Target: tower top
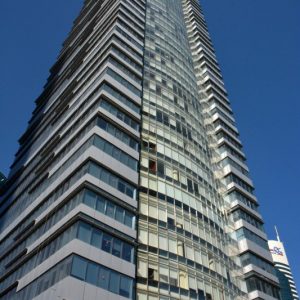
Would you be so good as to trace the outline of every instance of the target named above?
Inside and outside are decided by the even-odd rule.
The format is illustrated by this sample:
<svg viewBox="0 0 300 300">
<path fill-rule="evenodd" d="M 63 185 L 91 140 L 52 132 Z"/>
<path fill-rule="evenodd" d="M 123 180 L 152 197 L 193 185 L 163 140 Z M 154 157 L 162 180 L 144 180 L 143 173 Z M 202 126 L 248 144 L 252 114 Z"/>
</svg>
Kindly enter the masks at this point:
<svg viewBox="0 0 300 300">
<path fill-rule="evenodd" d="M 279 242 L 281 242 L 278 230 L 276 224 L 275 226 L 275 230 L 278 243 Z"/>
</svg>

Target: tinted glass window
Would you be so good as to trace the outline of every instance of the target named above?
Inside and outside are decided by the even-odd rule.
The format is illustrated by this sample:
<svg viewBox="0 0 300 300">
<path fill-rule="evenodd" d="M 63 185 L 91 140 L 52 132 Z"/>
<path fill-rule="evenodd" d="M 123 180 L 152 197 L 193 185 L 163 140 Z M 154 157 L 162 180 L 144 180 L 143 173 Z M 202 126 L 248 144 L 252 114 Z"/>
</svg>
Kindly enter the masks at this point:
<svg viewBox="0 0 300 300">
<path fill-rule="evenodd" d="M 114 239 L 113 245 L 112 254 L 118 257 L 122 256 L 121 255 L 122 242 L 120 240 Z"/>
<path fill-rule="evenodd" d="M 132 246 L 131 246 L 128 244 L 124 243 L 123 245 L 122 258 L 125 260 L 130 262 L 131 261 L 132 253 Z"/>
<path fill-rule="evenodd" d="M 105 201 L 102 197 L 98 197 L 97 200 L 97 205 L 96 209 L 101 212 L 104 213 L 105 209 Z"/>
<path fill-rule="evenodd" d="M 73 258 L 73 262 L 72 266 L 71 275 L 72 275 L 82 280 L 85 280 L 86 271 L 87 267 L 87 261 L 77 256 Z"/>
<path fill-rule="evenodd" d="M 111 251 L 112 237 L 106 234 L 103 234 L 102 246 L 102 250 L 103 250 L 110 253 Z"/>
<path fill-rule="evenodd" d="M 125 225 L 129 226 L 127 227 L 132 227 L 133 219 L 133 215 L 127 212 L 125 212 Z"/>
<path fill-rule="evenodd" d="M 96 199 L 94 193 L 90 192 L 91 191 L 86 191 L 84 197 L 84 203 L 87 205 L 91 207 L 95 207 L 95 203 Z"/>
<path fill-rule="evenodd" d="M 78 239 L 79 239 L 87 243 L 90 243 L 91 235 L 91 227 L 89 225 L 82 223 L 80 223 L 78 230 Z"/>
<path fill-rule="evenodd" d="M 115 217 L 117 221 L 123 223 L 124 217 L 124 210 L 120 207 L 116 207 L 116 213 Z"/>
<path fill-rule="evenodd" d="M 107 201 L 106 211 L 106 215 L 112 218 L 114 218 L 114 213 L 115 207 L 112 203 L 108 202 Z"/>
<path fill-rule="evenodd" d="M 123 276 L 121 277 L 120 286 L 120 295 L 128 298 L 131 298 L 132 280 L 130 280 L 130 279 Z"/>
<path fill-rule="evenodd" d="M 109 270 L 103 267 L 100 267 L 100 269 L 98 279 L 98 283 L 97 285 L 102 288 L 108 290 L 109 280 Z"/>
<path fill-rule="evenodd" d="M 111 272 L 110 280 L 109 285 L 109 290 L 114 293 L 119 294 L 119 287 L 120 275 L 114 272 Z"/>
<path fill-rule="evenodd" d="M 98 268 L 99 269 L 97 265 L 92 263 L 89 263 L 87 269 L 86 281 L 91 284 L 95 285 L 97 284 L 98 270 L 99 272 Z"/>
<path fill-rule="evenodd" d="M 101 248 L 101 243 L 102 233 L 99 231 L 98 230 L 94 230 L 92 233 L 92 237 L 91 244 L 96 247 L 99 248 Z"/>
</svg>

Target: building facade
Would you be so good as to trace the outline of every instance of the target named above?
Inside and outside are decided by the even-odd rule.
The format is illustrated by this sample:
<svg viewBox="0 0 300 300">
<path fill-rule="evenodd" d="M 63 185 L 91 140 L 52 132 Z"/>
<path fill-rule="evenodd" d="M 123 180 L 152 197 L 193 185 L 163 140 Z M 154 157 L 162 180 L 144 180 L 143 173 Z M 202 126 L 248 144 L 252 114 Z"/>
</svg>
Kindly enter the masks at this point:
<svg viewBox="0 0 300 300">
<path fill-rule="evenodd" d="M 26 131 L 19 141 L 20 145 L 0 202 L 0 298 L 5 300 L 48 299 L 137 299 L 141 300 L 202 299 L 224 300 L 235 299 L 279 299 L 278 285 L 256 200 L 232 113 L 202 11 L 197 0 L 85 0 L 83 7 L 53 67 L 43 92 L 36 101 L 36 106 Z"/>
<path fill-rule="evenodd" d="M 279 280 L 280 286 L 281 299 L 288 300 L 298 300 L 299 298 L 295 283 L 288 260 L 283 243 L 280 240 L 277 234 L 277 240 L 268 240 L 269 247 L 274 263 L 275 263 L 276 273 Z"/>
<path fill-rule="evenodd" d="M 213 47 L 201 9 L 197 0 L 183 2 L 187 31 L 195 69 L 200 97 L 205 116 L 206 123 L 208 127 L 207 134 L 212 137 L 209 147 L 216 150 L 219 155 L 212 159 L 219 165 L 215 171 L 215 176 L 221 180 L 222 184 L 221 193 L 229 205 L 226 209 L 234 223 L 234 233 L 239 245 L 239 255 L 243 269 L 243 276 L 247 284 L 248 298 L 253 299 L 279 299 L 278 281 L 273 264 L 272 258 L 268 250 L 267 236 L 263 227 L 263 220 L 258 208 L 259 204 L 254 193 L 254 186 L 249 174 L 245 156 L 233 114 Z"/>
</svg>

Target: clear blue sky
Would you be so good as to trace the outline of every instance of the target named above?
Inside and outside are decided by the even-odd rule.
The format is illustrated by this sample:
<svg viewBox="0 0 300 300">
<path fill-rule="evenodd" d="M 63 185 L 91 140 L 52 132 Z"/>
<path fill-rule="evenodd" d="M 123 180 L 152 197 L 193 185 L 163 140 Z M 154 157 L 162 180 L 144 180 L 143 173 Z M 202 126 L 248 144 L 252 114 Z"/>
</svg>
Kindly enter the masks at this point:
<svg viewBox="0 0 300 300">
<path fill-rule="evenodd" d="M 261 204 L 261 210 L 266 222 L 266 229 L 270 238 L 274 238 L 273 225 L 277 225 L 287 250 L 297 285 L 300 289 L 300 256 L 298 252 L 300 245 L 300 199 L 299 195 L 300 167 L 299 159 L 300 149 L 300 0 L 201 0 L 235 114 L 256 188 L 256 192 Z M 79 11 L 82 0 L 28 0 L 24 1 L 0 1 L 0 34 L 1 38 L 0 57 L 0 170 L 7 174 L 17 148 L 17 140 L 24 131 L 34 106 L 34 101 L 41 91 L 50 67 L 54 62 L 63 41 L 71 27 L 72 21 Z"/>
</svg>

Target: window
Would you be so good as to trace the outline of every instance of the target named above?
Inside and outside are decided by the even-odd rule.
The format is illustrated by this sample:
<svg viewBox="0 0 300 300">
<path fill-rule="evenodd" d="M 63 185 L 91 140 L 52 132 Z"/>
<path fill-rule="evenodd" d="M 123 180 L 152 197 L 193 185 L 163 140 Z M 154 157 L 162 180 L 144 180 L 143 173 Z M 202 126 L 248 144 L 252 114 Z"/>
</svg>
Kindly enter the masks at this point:
<svg viewBox="0 0 300 300">
<path fill-rule="evenodd" d="M 79 239 L 85 242 L 86 243 L 90 243 L 91 235 L 91 227 L 88 225 L 84 223 L 80 223 L 80 225 L 78 229 L 78 239 Z"/>
<path fill-rule="evenodd" d="M 226 274 L 228 282 L 231 283 L 231 278 L 230 273 L 228 269 L 226 269 Z"/>
<path fill-rule="evenodd" d="M 111 252 L 112 238 L 112 237 L 107 234 L 103 234 L 102 246 L 102 250 L 103 250 L 110 253 Z"/>
<path fill-rule="evenodd" d="M 120 295 L 127 298 L 132 298 L 132 281 L 127 278 L 123 276 L 121 277 L 120 286 Z"/>
<path fill-rule="evenodd" d="M 193 181 L 192 180 L 188 178 L 187 180 L 188 190 L 189 192 L 193 193 L 194 192 L 193 187 Z"/>
<path fill-rule="evenodd" d="M 163 113 L 159 111 L 157 111 L 156 118 L 158 122 L 163 122 Z"/>
<path fill-rule="evenodd" d="M 83 222 L 79 222 L 78 229 L 78 239 L 79 239 L 87 243 L 92 245 L 97 248 L 112 254 L 113 255 L 121 258 L 129 262 L 133 262 L 133 253 L 134 247 L 126 242 L 125 242 L 118 238 L 114 237 L 107 233 L 102 232 L 102 231 L 87 224 Z"/>
<path fill-rule="evenodd" d="M 138 260 L 138 267 L 137 272 L 138 276 L 142 277 L 147 278 L 147 262 L 146 262 L 142 260 Z"/>
<path fill-rule="evenodd" d="M 176 253 L 178 253 L 177 250 L 176 240 L 174 239 L 169 239 L 169 252 Z"/>
<path fill-rule="evenodd" d="M 276 274 L 275 269 L 273 265 L 267 261 L 253 254 L 253 253 L 248 252 L 242 255 L 241 256 L 242 266 L 244 266 L 244 267 L 250 264 L 253 264 L 266 271 L 274 275 Z"/>
<path fill-rule="evenodd" d="M 149 231 L 149 245 L 152 247 L 158 248 L 158 236 L 156 232 L 153 232 Z"/>
<path fill-rule="evenodd" d="M 126 211 L 125 214 L 125 225 L 127 225 L 127 226 L 132 228 L 133 227 L 134 215 Z"/>
<path fill-rule="evenodd" d="M 189 282 L 189 288 L 194 290 L 195 292 L 197 289 L 197 281 L 195 277 L 189 275 L 188 277 L 190 278 L 188 278 Z"/>
<path fill-rule="evenodd" d="M 156 150 L 156 144 L 152 142 L 149 142 L 149 151 L 151 152 L 155 152 Z"/>
<path fill-rule="evenodd" d="M 149 160 L 149 171 L 152 173 L 156 173 L 156 161 L 152 160 Z"/>
<path fill-rule="evenodd" d="M 97 120 L 97 125 L 102 129 L 106 131 L 110 134 L 129 146 L 135 150 L 138 150 L 138 143 L 135 139 L 131 138 L 128 134 L 122 131 L 118 128 L 110 123 L 103 119 L 98 117 Z"/>
<path fill-rule="evenodd" d="M 106 210 L 105 214 L 111 218 L 114 218 L 115 207 L 116 206 L 111 203 L 112 202 L 107 202 L 106 209 Z"/>
<path fill-rule="evenodd" d="M 139 113 L 140 110 L 138 106 L 120 93 L 118 92 L 114 89 L 108 85 L 107 84 L 103 84 L 102 87 L 104 90 L 108 92 L 123 103 L 129 107 L 137 113 Z"/>
<path fill-rule="evenodd" d="M 183 225 L 181 220 L 177 220 L 176 225 L 177 228 L 183 229 Z"/>
<path fill-rule="evenodd" d="M 157 85 L 156 86 L 156 94 L 159 96 L 161 96 L 161 87 Z"/>
<path fill-rule="evenodd" d="M 109 285 L 109 290 L 114 293 L 119 294 L 119 287 L 120 275 L 118 273 L 112 272 L 111 271 Z"/>
<path fill-rule="evenodd" d="M 85 280 L 87 265 L 87 264 L 86 260 L 81 258 L 77 256 L 76 255 L 73 259 L 71 274 L 73 276 L 79 279 L 84 280 Z"/>
<path fill-rule="evenodd" d="M 149 217 L 151 217 L 157 219 L 157 214 L 158 212 L 157 207 L 150 204 L 149 205 L 148 209 L 149 213 Z"/>
<path fill-rule="evenodd" d="M 181 133 L 182 132 L 181 129 L 181 123 L 180 122 L 176 120 L 176 128 L 177 132 Z"/>
<path fill-rule="evenodd" d="M 55 266 L 33 281 L 29 284 L 23 289 L 16 294 L 14 289 L 4 295 L 1 299 L 10 300 L 15 299 L 13 300 L 20 299 L 32 299 L 39 295 L 46 289 L 47 289 L 66 277 L 66 276 L 70 275 L 71 269 L 72 260 L 72 256 L 69 257 L 60 262 Z"/>
<path fill-rule="evenodd" d="M 133 247 L 128 244 L 124 243 L 123 245 L 122 258 L 125 260 L 129 262 L 132 261 L 133 253 Z"/>
<path fill-rule="evenodd" d="M 151 152 L 156 152 L 156 144 L 152 142 L 143 140 L 142 146 L 143 144 L 143 149 L 144 149 Z"/>
<path fill-rule="evenodd" d="M 185 249 L 186 251 L 186 257 L 191 260 L 194 260 L 194 253 L 193 248 L 190 244 L 190 246 L 186 245 Z"/>
<path fill-rule="evenodd" d="M 183 256 L 185 256 L 184 245 L 183 241 L 180 241 L 180 239 L 177 243 L 177 251 L 178 255 Z"/>
<path fill-rule="evenodd" d="M 100 196 L 97 200 L 98 200 L 97 203 L 96 209 L 101 212 L 104 213 L 105 211 L 105 203 L 106 203 L 104 198 Z"/>
<path fill-rule="evenodd" d="M 174 286 L 178 286 L 178 275 L 177 270 L 173 269 L 170 269 L 170 285 Z"/>
<path fill-rule="evenodd" d="M 179 171 L 175 169 L 173 169 L 173 178 L 175 181 L 179 181 Z"/>
<path fill-rule="evenodd" d="M 127 186 L 126 187 L 126 192 L 125 190 L 126 195 L 132 198 L 135 198 L 135 192 L 134 191 L 131 187 Z"/>
<path fill-rule="evenodd" d="M 208 258 L 209 268 L 213 270 L 215 269 L 215 262 L 213 257 L 212 254 L 208 253 Z"/>
<path fill-rule="evenodd" d="M 93 140 L 93 145 L 97 147 L 99 149 L 103 151 L 125 165 L 134 170 L 137 170 L 138 162 L 129 155 L 120 149 L 113 145 L 107 141 L 101 138 L 97 135 L 94 135 Z"/>
<path fill-rule="evenodd" d="M 101 195 L 97 195 L 97 194 L 89 190 L 85 190 L 83 198 L 83 203 L 84 203 L 89 206 L 93 204 L 92 208 L 95 208 L 95 204 L 96 206 L 96 210 L 102 213 L 108 212 L 107 213 L 107 215 L 121 223 L 133 229 L 135 217 L 136 216 L 123 208 L 113 203 L 113 202 Z M 87 196 L 89 200 L 85 200 Z M 93 198 L 95 200 L 90 200 Z"/>
<path fill-rule="evenodd" d="M 257 235 L 253 232 L 244 227 L 239 229 L 236 232 L 237 237 L 238 241 L 246 238 L 252 241 L 257 244 L 263 248 L 267 250 L 268 248 L 267 241 L 263 239 L 259 236 Z"/>
<path fill-rule="evenodd" d="M 108 290 L 109 280 L 109 270 L 103 267 L 100 267 L 100 269 L 98 279 L 98 283 L 97 285 L 101 288 L 106 289 L 104 290 Z"/>
<path fill-rule="evenodd" d="M 133 279 L 101 265 L 76 255 L 71 255 L 46 272 L 37 279 L 33 281 L 27 286 L 25 288 L 18 292 L 17 297 L 19 299 L 33 299 L 47 289 L 66 277 L 71 276 L 77 279 L 113 292 L 114 293 L 128 298 L 133 299 Z M 3 297 L 7 300 L 11 299 L 12 293 L 8 293 Z M 15 296 L 15 290 L 12 291 Z"/>
<path fill-rule="evenodd" d="M 187 289 L 189 288 L 188 285 L 188 278 L 187 273 L 181 270 L 179 272 L 179 284 L 181 288 Z"/>
<path fill-rule="evenodd" d="M 126 181 L 113 174 L 109 171 L 93 162 L 89 162 L 88 166 L 88 172 L 105 183 L 109 185 L 130 197 L 135 199 L 136 197 L 136 188 L 132 185 L 130 184 Z"/>
<path fill-rule="evenodd" d="M 138 239 L 140 243 L 144 244 L 148 244 L 148 232 L 146 230 L 140 229 L 139 230 L 139 234 Z"/>
<path fill-rule="evenodd" d="M 92 238 L 91 243 L 92 245 L 98 248 L 101 248 L 102 237 L 102 233 L 101 232 L 97 230 L 93 230 L 92 234 Z"/>
<path fill-rule="evenodd" d="M 124 209 L 123 209 L 120 207 L 116 207 L 115 216 L 115 218 L 118 222 L 123 223 L 124 221 Z"/>
<path fill-rule="evenodd" d="M 92 263 L 89 263 L 87 267 L 87 272 L 86 281 L 91 284 L 95 285 L 97 284 L 98 270 L 99 269 L 97 265 Z"/>
<path fill-rule="evenodd" d="M 100 176 L 99 167 L 98 169 L 96 164 L 91 164 L 89 167 L 89 173 L 95 177 L 99 178 Z"/>
<path fill-rule="evenodd" d="M 160 267 L 160 282 L 167 283 L 169 283 L 169 272 L 168 268 L 164 267 Z"/>
<path fill-rule="evenodd" d="M 208 300 L 212 300 L 212 298 L 211 294 L 207 293 L 206 294 L 206 299 Z"/>
<path fill-rule="evenodd" d="M 173 219 L 169 217 L 167 219 L 168 225 L 172 227 L 175 226 L 175 222 L 174 219 Z"/>
<path fill-rule="evenodd" d="M 159 248 L 163 250 L 166 250 L 167 252 L 168 248 L 167 239 L 165 236 L 159 235 Z"/>
<path fill-rule="evenodd" d="M 165 172 L 164 171 L 164 163 L 160 161 L 157 161 L 157 173 L 162 176 L 164 176 Z"/>
<path fill-rule="evenodd" d="M 158 274 L 157 270 L 152 268 L 148 268 L 148 279 L 152 281 L 158 281 Z"/>
<path fill-rule="evenodd" d="M 199 189 L 198 184 L 194 182 L 194 190 L 196 195 L 199 195 Z"/>
<path fill-rule="evenodd" d="M 126 189 L 126 187 L 124 183 L 125 182 L 119 181 L 118 184 L 118 190 L 123 193 L 125 193 Z"/>
<path fill-rule="evenodd" d="M 205 294 L 203 290 L 199 289 L 198 290 L 198 299 L 201 300 L 205 300 Z"/>
<path fill-rule="evenodd" d="M 84 198 L 84 203 L 87 205 L 91 207 L 95 207 L 95 202 L 96 200 L 93 193 L 91 191 L 87 191 Z"/>
<path fill-rule="evenodd" d="M 112 254 L 115 256 L 120 257 L 121 255 L 122 242 L 120 240 L 116 239 L 114 239 L 113 243 Z"/>
<path fill-rule="evenodd" d="M 165 207 L 159 207 L 158 210 L 158 219 L 162 221 L 166 222 L 167 216 L 167 212 Z"/>
<path fill-rule="evenodd" d="M 126 114 L 118 109 L 106 100 L 102 100 L 100 103 L 100 107 L 104 108 L 106 110 L 131 127 L 136 130 L 139 130 L 139 124 Z"/>
<path fill-rule="evenodd" d="M 109 68 L 105 70 L 107 70 L 107 74 L 108 74 L 116 80 L 121 84 L 123 85 L 131 91 L 131 92 L 140 97 L 141 95 L 141 91 L 134 86 L 126 80 L 121 76 L 115 72 L 111 69 L 110 70 Z"/>
</svg>

